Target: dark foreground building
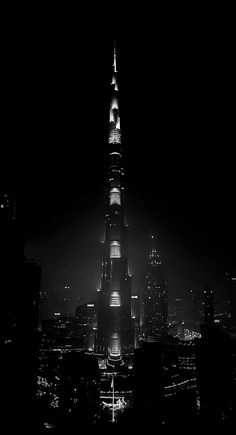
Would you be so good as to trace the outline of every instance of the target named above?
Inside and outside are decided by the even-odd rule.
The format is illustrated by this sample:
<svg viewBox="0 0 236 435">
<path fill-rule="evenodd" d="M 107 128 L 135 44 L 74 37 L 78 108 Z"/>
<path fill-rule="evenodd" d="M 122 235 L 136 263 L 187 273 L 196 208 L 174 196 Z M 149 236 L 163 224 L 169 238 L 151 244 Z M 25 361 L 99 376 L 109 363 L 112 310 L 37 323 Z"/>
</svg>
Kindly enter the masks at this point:
<svg viewBox="0 0 236 435">
<path fill-rule="evenodd" d="M 98 361 L 94 356 L 86 354 L 82 352 L 71 352 L 63 355 L 61 363 L 60 376 L 59 403 L 59 412 L 58 427 L 61 428 L 79 427 L 82 425 L 91 425 L 95 423 L 99 410 L 99 374 Z"/>
<path fill-rule="evenodd" d="M 36 390 L 38 335 L 38 316 L 41 268 L 33 261 L 24 258 L 24 240 L 22 226 L 16 207 L 16 201 L 9 195 L 4 193 L 0 198 L 0 251 L 1 257 L 0 284 L 2 308 L 1 321 L 1 372 L 2 376 L 1 385 L 1 426 L 10 428 L 31 427 L 37 425 L 37 412 L 34 401 Z"/>
<path fill-rule="evenodd" d="M 197 373 L 198 387 L 200 398 L 200 425 L 203 427 L 224 427 L 224 424 L 230 425 L 235 423 L 235 395 L 236 391 L 235 386 L 235 361 L 234 357 L 235 343 L 231 340 L 229 335 L 218 325 L 213 325 L 202 329 L 202 337 L 198 343 L 196 356 L 197 366 Z"/>
</svg>

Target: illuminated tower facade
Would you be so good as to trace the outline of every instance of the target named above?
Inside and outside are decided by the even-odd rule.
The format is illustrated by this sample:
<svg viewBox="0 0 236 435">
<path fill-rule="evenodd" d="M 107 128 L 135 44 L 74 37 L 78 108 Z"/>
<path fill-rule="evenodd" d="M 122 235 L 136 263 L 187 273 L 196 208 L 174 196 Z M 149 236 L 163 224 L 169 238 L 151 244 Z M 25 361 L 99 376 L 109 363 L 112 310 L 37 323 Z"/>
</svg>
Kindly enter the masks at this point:
<svg viewBox="0 0 236 435">
<path fill-rule="evenodd" d="M 167 319 L 168 315 L 167 300 L 167 283 L 166 283 L 161 261 L 157 250 L 155 237 L 151 235 L 151 246 L 145 279 L 144 298 L 144 327 L 146 339 L 148 341 L 157 341 L 160 339 L 164 338 L 167 333 Z"/>
<path fill-rule="evenodd" d="M 103 245 L 103 254 L 101 286 L 98 290 L 98 301 L 97 316 L 98 324 L 97 343 L 96 347 L 98 352 L 106 355 L 111 364 L 121 361 L 123 355 L 131 350 L 132 344 L 131 309 L 131 278 L 128 272 L 128 256 L 127 227 L 124 221 L 124 172 L 122 160 L 122 151 L 119 105 L 117 72 L 116 49 L 114 46 L 114 55 L 113 70 L 111 86 L 111 97 L 109 117 L 108 160 L 108 168 L 105 193 L 105 239 Z"/>
</svg>

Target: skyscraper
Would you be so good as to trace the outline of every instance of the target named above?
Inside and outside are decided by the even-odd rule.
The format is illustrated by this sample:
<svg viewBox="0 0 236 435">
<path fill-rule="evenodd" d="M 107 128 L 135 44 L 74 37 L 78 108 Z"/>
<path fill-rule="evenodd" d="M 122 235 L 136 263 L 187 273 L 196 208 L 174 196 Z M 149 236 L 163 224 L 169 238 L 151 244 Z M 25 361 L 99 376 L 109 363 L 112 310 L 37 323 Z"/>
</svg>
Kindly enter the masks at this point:
<svg viewBox="0 0 236 435">
<path fill-rule="evenodd" d="M 138 294 L 136 294 L 131 296 L 131 313 L 132 323 L 134 338 L 134 347 L 137 348 L 140 334 L 140 299 Z"/>
<path fill-rule="evenodd" d="M 85 350 L 94 350 L 95 332 L 97 329 L 97 322 L 96 303 L 94 301 L 81 305 L 77 307 L 75 312 L 76 324 L 77 333 L 78 335 L 79 347 Z"/>
<path fill-rule="evenodd" d="M 166 283 L 161 261 L 156 246 L 156 241 L 154 236 L 151 236 L 151 248 L 149 256 L 146 274 L 146 279 L 144 293 L 144 319 L 145 333 L 147 341 L 154 341 L 164 337 L 167 332 L 167 317 L 168 313 L 167 302 L 167 283 Z"/>
<path fill-rule="evenodd" d="M 226 275 L 227 281 L 228 301 L 229 306 L 230 322 L 230 326 L 231 332 L 236 331 L 236 274 L 234 275 L 227 273 Z"/>
<path fill-rule="evenodd" d="M 195 330 L 199 330 L 200 314 L 200 300 L 199 293 L 192 289 L 190 289 L 188 293 L 188 295 L 190 298 L 190 307 L 191 325 Z"/>
<path fill-rule="evenodd" d="M 108 361 L 112 364 L 122 360 L 122 355 L 129 351 L 132 342 L 131 313 L 131 278 L 128 272 L 128 257 L 127 228 L 124 222 L 124 172 L 122 160 L 123 149 L 122 151 L 119 107 L 118 90 L 117 70 L 116 47 L 114 45 L 114 55 L 113 70 L 111 86 L 111 98 L 109 118 L 108 161 L 108 169 L 105 193 L 105 235 L 102 268 L 101 287 L 98 292 L 98 305 L 97 318 L 98 322 L 97 351 L 102 353 L 108 356 Z"/>
<path fill-rule="evenodd" d="M 203 291 L 203 314 L 204 316 L 203 321 L 204 327 L 209 327 L 213 325 L 214 323 L 214 308 L 213 291 L 210 287 L 206 286 Z"/>
</svg>

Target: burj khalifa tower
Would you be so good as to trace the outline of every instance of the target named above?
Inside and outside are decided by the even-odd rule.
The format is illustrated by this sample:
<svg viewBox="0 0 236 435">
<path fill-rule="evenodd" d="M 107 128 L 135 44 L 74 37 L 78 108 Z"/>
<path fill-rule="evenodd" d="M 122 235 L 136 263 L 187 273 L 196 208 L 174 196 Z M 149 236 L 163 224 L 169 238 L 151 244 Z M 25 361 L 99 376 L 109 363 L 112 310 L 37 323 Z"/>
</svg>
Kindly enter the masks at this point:
<svg viewBox="0 0 236 435">
<path fill-rule="evenodd" d="M 124 181 L 123 154 L 119 107 L 119 96 L 118 87 L 116 46 L 114 46 L 113 71 L 111 85 L 111 95 L 109 117 L 108 154 L 107 176 L 105 190 L 105 239 L 103 245 L 103 252 L 101 285 L 98 290 L 97 309 L 97 319 L 98 323 L 96 351 L 106 356 L 110 365 L 119 364 L 124 356 L 132 351 L 133 343 L 133 339 L 131 319 L 131 277 L 128 271 L 128 251 L 127 228 L 124 217 L 125 190 Z"/>
</svg>

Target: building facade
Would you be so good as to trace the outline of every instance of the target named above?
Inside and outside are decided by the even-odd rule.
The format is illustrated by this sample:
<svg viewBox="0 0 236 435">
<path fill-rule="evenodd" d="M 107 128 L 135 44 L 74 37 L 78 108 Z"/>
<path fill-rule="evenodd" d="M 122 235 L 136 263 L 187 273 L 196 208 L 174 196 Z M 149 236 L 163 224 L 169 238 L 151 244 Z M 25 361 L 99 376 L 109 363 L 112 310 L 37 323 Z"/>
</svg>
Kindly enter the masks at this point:
<svg viewBox="0 0 236 435">
<path fill-rule="evenodd" d="M 226 274 L 227 282 L 228 302 L 229 307 L 230 323 L 230 331 L 234 333 L 235 336 L 236 330 L 236 274 L 233 275 L 228 273 Z"/>
<path fill-rule="evenodd" d="M 86 350 L 94 351 L 95 345 L 95 335 L 97 328 L 97 314 L 96 303 L 97 302 L 94 301 L 78 306 L 75 311 L 76 327 L 78 338 L 79 344 L 79 348 Z"/>
<path fill-rule="evenodd" d="M 213 291 L 210 287 L 206 286 L 203 291 L 203 326 L 205 327 L 209 327 L 213 326 L 214 322 L 214 304 Z"/>
<path fill-rule="evenodd" d="M 117 73 L 116 49 L 114 46 L 114 55 L 113 70 L 111 86 L 111 98 L 109 118 L 108 161 L 108 167 L 105 194 L 105 239 L 103 245 L 103 255 L 101 285 L 98 291 L 98 305 L 97 314 L 98 328 L 96 348 L 97 352 L 105 354 L 108 358 L 108 362 L 112 364 L 122 360 L 122 355 L 129 352 L 132 346 L 131 305 L 131 278 L 128 272 L 128 253 L 127 230 L 124 219 L 124 172 L 122 160 L 123 155 L 121 136 Z"/>
<path fill-rule="evenodd" d="M 164 338 L 167 333 L 168 310 L 167 305 L 167 283 L 166 283 L 161 261 L 156 246 L 156 241 L 154 236 L 151 236 L 151 250 L 149 256 L 145 279 L 144 298 L 144 327 L 146 339 L 148 341 L 156 341 L 162 338 Z"/>
</svg>

